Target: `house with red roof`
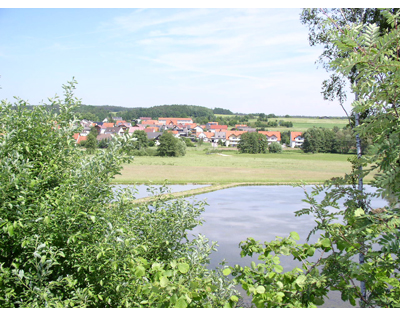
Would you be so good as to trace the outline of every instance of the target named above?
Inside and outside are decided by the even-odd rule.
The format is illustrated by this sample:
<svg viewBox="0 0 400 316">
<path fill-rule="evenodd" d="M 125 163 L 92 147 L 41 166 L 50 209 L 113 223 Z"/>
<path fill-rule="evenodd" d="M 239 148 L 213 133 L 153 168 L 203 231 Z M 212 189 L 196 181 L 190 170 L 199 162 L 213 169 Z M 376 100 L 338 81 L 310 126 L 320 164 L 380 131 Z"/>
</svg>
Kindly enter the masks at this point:
<svg viewBox="0 0 400 316">
<path fill-rule="evenodd" d="M 290 146 L 291 148 L 300 147 L 303 145 L 304 141 L 304 137 L 301 135 L 304 133 L 300 132 L 291 132 L 290 135 Z"/>
<path fill-rule="evenodd" d="M 159 128 L 157 127 L 148 127 L 143 130 L 147 133 L 152 132 L 152 133 L 159 132 Z"/>
<path fill-rule="evenodd" d="M 269 145 L 270 144 L 273 142 L 277 142 L 280 143 L 281 139 L 281 133 L 277 131 L 259 131 L 258 133 L 265 135 L 267 139 Z"/>
<path fill-rule="evenodd" d="M 233 147 L 237 146 L 240 141 L 241 135 L 245 133 L 247 133 L 243 131 L 226 131 L 226 138 L 225 145 L 228 146 L 233 146 Z"/>
<path fill-rule="evenodd" d="M 209 130 L 210 132 L 214 132 L 214 133 L 218 131 L 225 131 L 229 128 L 228 127 L 227 125 L 210 125 Z"/>
<path fill-rule="evenodd" d="M 82 136 L 78 133 L 75 133 L 73 136 L 74 140 L 75 139 L 77 143 L 78 144 L 83 141 L 86 141 L 87 140 L 87 136 Z"/>
<path fill-rule="evenodd" d="M 214 133 L 212 132 L 198 132 L 200 133 L 196 133 L 196 137 L 200 139 L 203 139 L 204 142 L 211 142 L 214 136 Z"/>
<path fill-rule="evenodd" d="M 188 124 L 192 124 L 193 122 L 194 121 L 190 118 L 159 118 L 158 121 L 160 124 L 167 125 L 176 125 L 174 126 L 181 124 L 185 125 Z"/>
<path fill-rule="evenodd" d="M 159 121 L 155 120 L 142 120 L 140 124 L 143 125 L 150 125 L 148 126 L 156 125 L 160 124 Z"/>
</svg>

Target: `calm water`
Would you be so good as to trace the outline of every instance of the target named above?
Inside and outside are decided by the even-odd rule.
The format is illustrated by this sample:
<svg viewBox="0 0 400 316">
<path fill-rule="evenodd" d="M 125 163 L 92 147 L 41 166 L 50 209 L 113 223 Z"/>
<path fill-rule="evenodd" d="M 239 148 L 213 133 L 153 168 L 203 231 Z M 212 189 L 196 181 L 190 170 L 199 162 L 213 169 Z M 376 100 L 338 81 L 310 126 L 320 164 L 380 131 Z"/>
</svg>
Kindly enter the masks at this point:
<svg viewBox="0 0 400 316">
<path fill-rule="evenodd" d="M 257 257 L 252 258 L 246 257 L 241 259 L 239 243 L 249 237 L 262 241 L 271 241 L 278 236 L 287 237 L 291 231 L 296 231 L 300 236 L 300 243 L 305 243 L 308 235 L 315 225 L 314 217 L 310 215 L 295 217 L 295 212 L 310 205 L 301 200 L 305 198 L 304 189 L 290 186 L 243 186 L 216 191 L 188 198 L 190 200 L 206 200 L 208 204 L 201 216 L 205 221 L 203 225 L 196 228 L 189 233 L 196 235 L 200 233 L 206 236 L 209 240 L 218 242 L 218 251 L 211 254 L 210 269 L 215 267 L 224 260 L 231 266 L 236 264 L 245 265 L 250 265 L 252 261 L 256 261 Z M 330 300 L 321 307 L 352 307 L 342 302 L 338 293 L 330 293 Z M 291 270 L 296 266 L 302 266 L 290 257 L 281 256 L 281 264 L 285 271 Z M 206 185 L 169 185 L 170 192 L 176 192 L 199 188 Z M 140 185 L 136 187 L 138 191 L 136 198 L 151 196 L 147 186 Z M 380 199 L 372 199 L 371 204 L 372 208 L 384 207 L 387 203 Z M 310 243 L 315 242 L 319 236 L 314 234 L 310 239 Z M 373 192 L 373 188 L 365 186 L 366 192 Z M 307 191 L 311 191 L 312 186 L 306 186 Z M 122 188 L 127 185 L 115 186 Z M 321 200 L 321 196 L 316 199 Z"/>
<path fill-rule="evenodd" d="M 195 228 L 191 233 L 195 234 L 202 233 L 211 241 L 217 241 L 219 245 L 218 251 L 211 254 L 210 268 L 214 267 L 224 259 L 232 266 L 236 264 L 249 265 L 258 258 L 240 258 L 240 252 L 239 243 L 249 237 L 262 241 L 272 241 L 276 236 L 287 237 L 292 230 L 300 234 L 300 243 L 306 242 L 307 235 L 315 225 L 313 216 L 307 215 L 296 217 L 294 212 L 310 205 L 302 201 L 305 197 L 303 189 L 289 186 L 243 186 L 217 191 L 199 195 L 193 198 L 200 200 L 206 199 L 208 204 L 202 217 L 205 221 L 204 225 Z M 330 292 L 330 299 L 321 307 L 350 307 L 352 305 L 342 302 L 339 292 Z M 301 267 L 300 263 L 287 256 L 281 256 L 281 264 L 286 272 L 292 269 L 296 266 Z M 375 199 L 370 202 L 373 208 L 386 206 L 386 201 Z M 314 235 L 310 238 L 310 242 L 316 241 L 319 236 Z M 372 192 L 372 187 L 366 187 L 366 192 Z M 312 186 L 306 186 L 307 190 L 311 191 Z M 249 303 L 248 297 L 245 301 Z"/>
<path fill-rule="evenodd" d="M 300 243 L 304 243 L 309 233 L 315 225 L 314 217 L 310 215 L 295 217 L 295 212 L 310 205 L 301 200 L 306 197 L 302 188 L 287 186 L 243 186 L 212 192 L 192 197 L 199 200 L 205 200 L 209 203 L 201 217 L 206 221 L 203 225 L 195 228 L 191 233 L 195 234 L 202 233 L 211 241 L 217 241 L 219 245 L 218 252 L 213 254 L 211 258 L 211 267 L 216 265 L 225 258 L 230 265 L 248 263 L 255 259 L 240 258 L 239 243 L 249 237 L 262 241 L 272 241 L 276 236 L 287 237 L 291 231 L 296 231 L 300 236 Z M 379 199 L 371 200 L 371 206 L 375 208 L 385 206 L 386 202 Z M 314 235 L 310 238 L 310 242 L 316 241 L 319 236 Z M 372 192 L 372 187 L 366 187 L 367 192 Z M 306 186 L 307 191 L 311 191 L 312 186 Z M 287 267 L 293 269 L 293 265 Z"/>
</svg>

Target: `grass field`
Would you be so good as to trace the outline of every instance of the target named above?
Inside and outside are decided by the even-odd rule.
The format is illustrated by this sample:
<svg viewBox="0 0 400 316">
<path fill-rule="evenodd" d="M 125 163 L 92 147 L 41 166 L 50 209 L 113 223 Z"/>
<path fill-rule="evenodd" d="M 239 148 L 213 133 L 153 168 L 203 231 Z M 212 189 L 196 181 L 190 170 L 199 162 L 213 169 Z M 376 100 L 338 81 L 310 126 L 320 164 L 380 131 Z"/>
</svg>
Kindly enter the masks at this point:
<svg viewBox="0 0 400 316">
<path fill-rule="evenodd" d="M 352 155 L 330 154 L 306 154 L 298 150 L 286 150 L 280 154 L 240 154 L 234 150 L 225 150 L 220 154 L 208 154 L 203 150 L 208 148 L 204 146 L 198 148 L 188 148 L 186 156 L 182 157 L 135 157 L 134 162 L 124 165 L 122 174 L 115 178 L 114 183 L 151 183 L 155 184 L 162 183 L 167 180 L 171 184 L 195 183 L 199 184 L 245 183 L 290 183 L 304 181 L 309 183 L 322 182 L 333 177 L 341 176 L 350 171 L 351 166 L 347 159 Z M 372 180 L 371 176 L 364 181 Z"/>
<path fill-rule="evenodd" d="M 270 121 L 275 121 L 275 120 L 279 121 L 281 120 L 285 121 L 289 121 L 293 123 L 293 127 L 289 128 L 285 127 L 271 127 L 267 128 L 268 130 L 279 131 L 281 132 L 291 130 L 289 131 L 294 131 L 305 132 L 308 128 L 317 127 L 321 127 L 331 129 L 335 126 L 342 128 L 348 124 L 348 119 L 330 118 L 326 119 L 312 118 L 289 118 L 279 117 L 277 118 L 269 118 Z M 231 115 L 216 115 L 221 116 L 225 118 L 235 117 Z M 255 119 L 250 119 L 249 123 L 257 121 Z M 230 128 L 235 126 L 229 126 Z"/>
</svg>

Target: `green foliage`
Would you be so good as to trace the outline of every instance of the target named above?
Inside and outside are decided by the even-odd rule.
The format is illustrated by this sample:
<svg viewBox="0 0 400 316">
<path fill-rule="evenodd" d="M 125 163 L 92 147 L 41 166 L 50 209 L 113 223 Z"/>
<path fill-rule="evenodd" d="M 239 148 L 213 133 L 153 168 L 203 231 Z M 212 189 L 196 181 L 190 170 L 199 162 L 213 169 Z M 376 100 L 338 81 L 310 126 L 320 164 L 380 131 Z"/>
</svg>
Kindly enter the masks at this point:
<svg viewBox="0 0 400 316">
<path fill-rule="evenodd" d="M 65 96 L 63 102 L 58 98 L 52 99 L 52 107 L 38 106 L 28 109 L 24 101 L 18 100 L 15 106 L 3 101 L 0 108 L 0 229 L 0 306 L 4 308 L 16 307 L 235 307 L 233 284 L 218 270 L 210 271 L 206 267 L 209 261 L 208 256 L 215 246 L 210 246 L 202 235 L 189 242 L 186 232 L 202 222 L 198 218 L 204 207 L 204 203 L 181 200 L 166 201 L 160 197 L 149 205 L 134 206 L 134 189 L 123 189 L 113 192 L 110 180 L 121 171 L 121 163 L 131 161 L 125 150 L 131 146 L 132 139 L 127 135 L 113 139 L 106 150 L 99 150 L 89 157 L 76 147 L 73 135 L 77 130 L 73 114 L 79 103 L 72 95 L 75 81 L 64 86 Z"/>
<path fill-rule="evenodd" d="M 86 150 L 88 154 L 93 154 L 98 146 L 97 137 L 98 133 L 95 127 L 92 127 L 90 132 L 85 143 Z"/>
<path fill-rule="evenodd" d="M 222 114 L 229 115 L 233 114 L 233 112 L 227 109 L 220 108 L 216 107 L 215 109 L 214 107 L 213 113 L 216 114 Z"/>
<path fill-rule="evenodd" d="M 329 130 L 322 128 L 311 128 L 306 131 L 303 135 L 304 139 L 304 144 L 303 142 L 302 148 L 304 152 L 310 152 L 314 153 L 323 152 L 329 152 L 331 151 L 330 142 L 329 142 L 327 133 Z"/>
<path fill-rule="evenodd" d="M 146 132 L 142 130 L 135 130 L 133 133 L 133 137 L 136 141 L 134 147 L 139 150 L 142 148 L 144 148 L 148 147 L 148 141 Z"/>
<path fill-rule="evenodd" d="M 268 151 L 271 153 L 280 153 L 282 152 L 282 148 L 281 144 L 276 142 L 272 142 L 268 147 Z"/>
<path fill-rule="evenodd" d="M 274 241 L 264 243 L 264 245 L 250 238 L 240 244 L 242 257 L 249 256 L 258 255 L 258 259 L 263 263 L 255 264 L 253 261 L 250 267 L 241 267 L 238 265 L 231 267 L 232 273 L 236 280 L 248 294 L 252 297 L 252 301 L 255 306 L 260 308 L 285 307 L 297 308 L 304 307 L 315 307 L 323 304 L 324 300 L 323 298 L 328 292 L 325 286 L 325 277 L 321 275 L 318 270 L 312 263 L 308 262 L 308 258 L 313 256 L 316 249 L 315 245 L 301 244 L 296 244 L 296 240 L 300 240 L 297 232 L 292 232 L 288 238 L 278 238 Z M 280 264 L 280 255 L 288 256 L 292 255 L 294 259 L 302 262 L 302 269 L 296 267 L 291 271 L 283 272 L 283 268 Z"/>
<path fill-rule="evenodd" d="M 400 247 L 399 218 L 400 176 L 399 158 L 400 152 L 399 95 L 400 79 L 399 38 L 398 23 L 400 12 L 393 14 L 388 11 L 381 12 L 390 28 L 383 30 L 372 24 L 358 24 L 344 25 L 324 12 L 329 18 L 323 25 L 315 15 L 313 23 L 323 30 L 324 39 L 317 37 L 318 41 L 328 42 L 332 59 L 329 65 L 342 78 L 356 77 L 351 89 L 358 94 L 359 100 L 353 102 L 354 112 L 365 114 L 365 118 L 355 130 L 362 137 L 371 138 L 375 149 L 369 158 L 351 158 L 352 172 L 341 178 L 334 178 L 306 193 L 308 207 L 296 212 L 297 216 L 312 214 L 317 225 L 309 234 L 320 234 L 319 240 L 314 244 L 297 245 L 290 239 L 298 239 L 298 235 L 292 233 L 291 237 L 264 243 L 265 247 L 251 239 L 242 244 L 242 255 L 260 254 L 259 259 L 265 263 L 250 268 L 235 267 L 239 282 L 252 297 L 255 306 L 298 307 L 310 307 L 321 303 L 328 290 L 341 291 L 341 299 L 355 306 L 358 299 L 361 307 L 400 307 Z M 384 208 L 372 209 L 369 203 L 368 194 L 357 188 L 358 181 L 374 169 L 380 171 L 375 178 L 374 185 L 378 191 L 378 196 L 387 196 L 389 205 Z M 332 140 L 332 136 L 319 129 L 311 129 L 304 146 L 314 152 L 322 151 Z M 290 254 L 303 263 L 301 270 L 283 273 L 276 255 Z M 321 256 L 313 263 L 306 259 L 319 250 Z M 321 203 L 316 200 L 317 195 L 324 195 Z M 315 14 L 315 10 L 308 10 L 308 14 Z M 367 163 L 373 166 L 367 169 Z M 365 293 L 361 285 L 365 285 Z"/>
<path fill-rule="evenodd" d="M 260 153 L 264 153 L 266 152 L 268 147 L 268 143 L 265 135 L 259 133 L 253 132 L 246 132 L 248 133 L 243 133 L 241 136 L 240 141 L 237 147 L 238 147 L 240 153 L 248 153 L 253 154 Z"/>
<path fill-rule="evenodd" d="M 151 117 L 155 119 L 161 117 L 190 117 L 195 120 L 201 117 L 211 121 L 215 120 L 214 110 L 202 106 L 188 105 L 161 105 L 148 108 L 129 108 L 118 106 L 102 105 L 104 106 L 81 105 L 74 111 L 76 111 L 80 119 L 87 119 L 93 121 L 101 121 L 107 118 L 110 120 L 112 116 L 117 116 L 129 121 L 137 119 L 141 117 Z M 229 110 L 220 109 L 229 112 L 228 114 L 232 114 Z"/>
<path fill-rule="evenodd" d="M 185 142 L 180 139 L 176 138 L 173 134 L 167 131 L 165 131 L 161 136 L 159 140 L 160 144 L 157 149 L 157 152 L 159 156 L 176 156 L 174 157 L 184 156 L 186 153 L 186 146 Z"/>
<path fill-rule="evenodd" d="M 192 142 L 190 138 L 183 138 L 184 143 L 185 141 L 186 147 L 195 147 L 194 143 Z"/>
</svg>

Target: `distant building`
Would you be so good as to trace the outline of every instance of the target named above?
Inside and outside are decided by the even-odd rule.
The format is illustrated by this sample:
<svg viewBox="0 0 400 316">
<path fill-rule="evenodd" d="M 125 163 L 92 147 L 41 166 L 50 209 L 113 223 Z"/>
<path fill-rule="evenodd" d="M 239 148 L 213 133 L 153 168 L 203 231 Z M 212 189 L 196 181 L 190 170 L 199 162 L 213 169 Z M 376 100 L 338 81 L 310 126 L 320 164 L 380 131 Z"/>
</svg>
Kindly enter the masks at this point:
<svg viewBox="0 0 400 316">
<path fill-rule="evenodd" d="M 290 146 L 291 148 L 300 147 L 303 145 L 304 141 L 304 137 L 302 136 L 302 132 L 291 132 L 290 135 Z"/>
<path fill-rule="evenodd" d="M 194 121 L 190 118 L 159 118 L 158 121 L 160 124 L 167 125 L 177 125 L 181 124 L 185 125 L 188 124 L 192 124 L 193 122 Z"/>
</svg>

